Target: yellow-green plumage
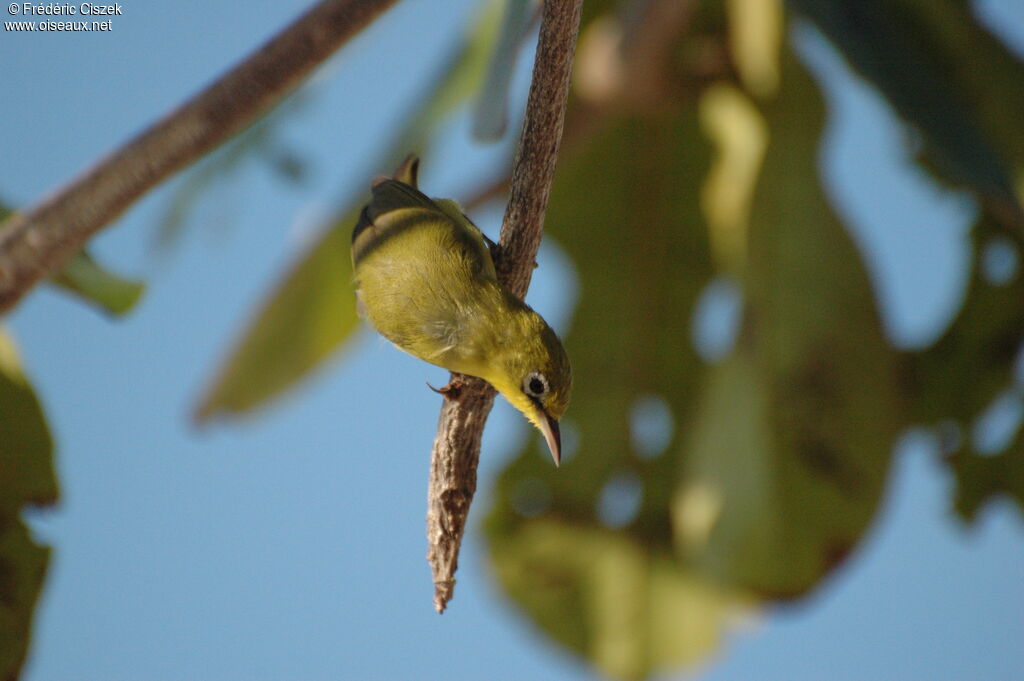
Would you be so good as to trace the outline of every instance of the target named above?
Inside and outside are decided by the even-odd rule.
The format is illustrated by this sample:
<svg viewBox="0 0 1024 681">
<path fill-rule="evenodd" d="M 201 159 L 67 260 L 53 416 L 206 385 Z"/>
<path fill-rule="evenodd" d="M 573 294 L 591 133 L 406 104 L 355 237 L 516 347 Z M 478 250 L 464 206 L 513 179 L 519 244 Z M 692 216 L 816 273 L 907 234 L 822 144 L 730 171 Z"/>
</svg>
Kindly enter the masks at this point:
<svg viewBox="0 0 1024 681">
<path fill-rule="evenodd" d="M 557 464 L 559 458 L 558 421 L 568 404 L 571 388 L 571 366 L 560 341 L 541 316 L 499 284 L 486 239 L 454 201 L 429 199 L 416 188 L 416 160 L 411 158 L 392 179 L 376 181 L 371 202 L 365 207 L 353 233 L 352 255 L 361 313 L 385 337 L 407 353 L 447 369 L 487 380 L 545 434 Z"/>
</svg>

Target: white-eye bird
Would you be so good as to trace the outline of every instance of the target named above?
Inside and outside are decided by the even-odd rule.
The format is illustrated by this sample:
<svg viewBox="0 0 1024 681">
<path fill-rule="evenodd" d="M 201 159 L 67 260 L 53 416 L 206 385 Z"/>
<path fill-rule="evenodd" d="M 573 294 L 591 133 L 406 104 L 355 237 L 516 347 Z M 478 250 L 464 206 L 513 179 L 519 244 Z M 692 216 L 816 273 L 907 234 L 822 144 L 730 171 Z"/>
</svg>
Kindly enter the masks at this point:
<svg viewBox="0 0 1024 681">
<path fill-rule="evenodd" d="M 378 332 L 404 352 L 454 372 L 480 377 L 489 382 L 542 432 L 557 466 L 561 450 L 559 420 L 569 403 L 572 380 L 570 362 L 560 340 L 542 317 L 499 283 L 486 237 L 464 214 L 456 201 L 429 198 L 418 190 L 416 178 L 418 159 L 410 156 L 391 179 L 374 180 L 371 200 L 364 208 L 352 235 L 352 257 L 360 312 Z"/>
</svg>

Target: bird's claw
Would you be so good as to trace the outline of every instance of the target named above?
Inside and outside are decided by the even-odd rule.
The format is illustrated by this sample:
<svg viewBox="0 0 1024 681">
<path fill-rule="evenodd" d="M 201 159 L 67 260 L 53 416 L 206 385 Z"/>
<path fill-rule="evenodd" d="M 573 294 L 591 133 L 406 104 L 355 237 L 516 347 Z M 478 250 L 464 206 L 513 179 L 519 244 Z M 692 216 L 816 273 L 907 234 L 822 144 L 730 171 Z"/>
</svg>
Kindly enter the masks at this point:
<svg viewBox="0 0 1024 681">
<path fill-rule="evenodd" d="M 462 380 L 458 378 L 453 378 L 449 383 L 441 388 L 436 388 L 427 383 L 428 388 L 441 395 L 447 400 L 457 400 L 460 396 L 463 385 Z"/>
</svg>

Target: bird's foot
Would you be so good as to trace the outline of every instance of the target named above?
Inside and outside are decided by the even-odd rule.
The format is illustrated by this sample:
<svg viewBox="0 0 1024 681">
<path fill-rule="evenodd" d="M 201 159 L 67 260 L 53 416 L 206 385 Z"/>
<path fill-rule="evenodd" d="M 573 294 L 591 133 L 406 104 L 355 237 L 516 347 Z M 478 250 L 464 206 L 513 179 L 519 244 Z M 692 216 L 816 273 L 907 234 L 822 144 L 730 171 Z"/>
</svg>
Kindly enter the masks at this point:
<svg viewBox="0 0 1024 681">
<path fill-rule="evenodd" d="M 460 396 L 463 385 L 462 379 L 458 377 L 454 377 L 448 384 L 441 388 L 435 388 L 427 382 L 427 386 L 433 391 L 441 395 L 447 400 L 457 400 Z"/>
</svg>

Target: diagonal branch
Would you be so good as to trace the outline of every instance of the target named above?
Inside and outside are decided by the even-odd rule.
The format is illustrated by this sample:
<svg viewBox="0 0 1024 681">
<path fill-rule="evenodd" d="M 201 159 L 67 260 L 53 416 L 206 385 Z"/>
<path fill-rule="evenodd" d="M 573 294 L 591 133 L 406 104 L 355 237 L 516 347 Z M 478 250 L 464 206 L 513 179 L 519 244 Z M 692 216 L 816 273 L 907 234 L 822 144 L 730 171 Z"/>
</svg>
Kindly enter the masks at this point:
<svg viewBox="0 0 1024 681">
<path fill-rule="evenodd" d="M 25 212 L 11 217 L 0 229 L 0 313 L 10 310 L 40 278 L 53 274 L 99 230 L 107 225 L 157 184 L 194 161 L 248 125 L 280 101 L 329 56 L 397 0 L 323 0 L 211 85 L 52 195 Z"/>
<path fill-rule="evenodd" d="M 524 297 L 528 288 L 541 238 L 545 211 L 553 178 L 561 138 L 573 56 L 579 25 L 582 0 L 544 0 L 541 27 L 522 135 L 513 166 L 511 192 L 501 231 L 501 256 L 496 264 L 501 282 L 518 296 Z M 459 376 L 462 383 L 458 397 L 444 401 L 432 453 L 427 514 L 428 558 L 432 569 L 435 588 L 434 605 L 440 614 L 453 596 L 459 551 L 475 487 L 482 432 L 495 395 L 494 389 L 481 379 Z"/>
</svg>

